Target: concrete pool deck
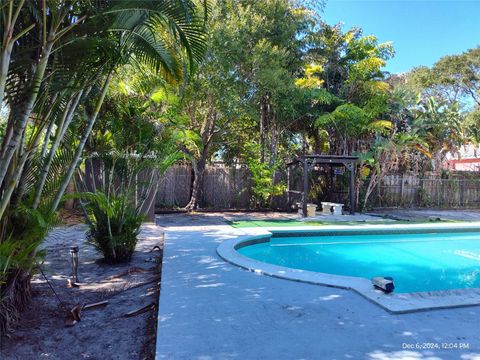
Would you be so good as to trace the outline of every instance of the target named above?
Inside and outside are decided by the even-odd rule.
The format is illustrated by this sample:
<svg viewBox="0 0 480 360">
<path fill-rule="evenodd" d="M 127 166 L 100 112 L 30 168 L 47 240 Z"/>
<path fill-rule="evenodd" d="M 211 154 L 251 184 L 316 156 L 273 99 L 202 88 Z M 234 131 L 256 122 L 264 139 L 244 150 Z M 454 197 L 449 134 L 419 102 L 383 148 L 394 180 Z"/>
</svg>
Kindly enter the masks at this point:
<svg viewBox="0 0 480 360">
<path fill-rule="evenodd" d="M 353 291 L 274 278 L 249 272 L 222 260 L 216 253 L 217 246 L 223 241 L 247 236 L 249 229 L 234 229 L 222 220 L 222 215 L 176 215 L 158 216 L 157 223 L 165 228 L 166 234 L 160 304 L 158 318 L 157 359 L 366 359 L 370 360 L 451 359 L 480 360 L 479 306 L 395 315 L 387 312 Z"/>
</svg>

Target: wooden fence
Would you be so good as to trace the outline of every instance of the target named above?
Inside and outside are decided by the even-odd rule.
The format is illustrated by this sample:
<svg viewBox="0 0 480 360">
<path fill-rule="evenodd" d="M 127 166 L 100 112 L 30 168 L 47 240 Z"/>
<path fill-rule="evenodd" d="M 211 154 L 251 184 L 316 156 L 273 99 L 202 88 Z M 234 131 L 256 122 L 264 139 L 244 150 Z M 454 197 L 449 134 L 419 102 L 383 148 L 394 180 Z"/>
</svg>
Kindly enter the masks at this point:
<svg viewBox="0 0 480 360">
<path fill-rule="evenodd" d="M 422 207 L 455 208 L 463 207 L 480 208 L 480 173 L 476 176 L 471 174 L 459 173 L 453 175 L 453 178 L 441 179 L 438 174 L 428 174 L 422 177 L 414 174 L 392 174 L 386 176 L 371 197 L 370 205 L 376 207 Z M 243 166 L 228 167 L 220 163 L 207 166 L 200 200 L 201 208 L 220 209 L 247 209 L 251 207 L 252 189 L 252 182 L 248 169 Z M 155 207 L 159 209 L 182 208 L 188 203 L 193 179 L 191 165 L 184 164 L 171 167 L 161 178 L 156 196 Z M 273 205 L 280 209 L 288 209 L 287 196 L 275 198 Z M 281 175 L 277 180 L 282 181 Z"/>
<path fill-rule="evenodd" d="M 249 209 L 251 196 L 251 181 L 248 169 L 242 166 L 236 166 L 228 167 L 222 164 L 214 164 L 206 168 L 200 199 L 200 203 L 203 208 L 220 209 Z M 190 198 L 192 182 L 193 182 L 192 169 L 190 165 L 175 165 L 170 168 L 161 178 L 156 197 L 156 208 L 180 208 L 185 206 L 188 202 Z"/>
<path fill-rule="evenodd" d="M 421 178 L 416 175 L 410 174 L 393 174 L 385 177 L 379 186 L 372 202 L 374 206 L 383 207 L 425 207 L 448 208 L 470 207 L 473 208 L 480 207 L 480 177 L 476 176 L 461 174 L 456 175 L 452 178 L 444 179 L 439 177 L 438 174 L 429 174 Z"/>
</svg>

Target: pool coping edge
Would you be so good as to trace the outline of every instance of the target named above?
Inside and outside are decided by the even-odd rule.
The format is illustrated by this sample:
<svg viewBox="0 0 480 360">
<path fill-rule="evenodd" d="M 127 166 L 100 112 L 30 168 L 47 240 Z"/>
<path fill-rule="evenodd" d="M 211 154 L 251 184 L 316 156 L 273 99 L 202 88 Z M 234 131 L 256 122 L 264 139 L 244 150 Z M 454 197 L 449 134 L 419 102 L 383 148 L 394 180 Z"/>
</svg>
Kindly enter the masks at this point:
<svg viewBox="0 0 480 360">
<path fill-rule="evenodd" d="M 269 238 L 275 233 L 290 232 L 294 231 L 299 233 L 314 232 L 318 233 L 334 231 L 346 232 L 371 229 L 391 231 L 395 228 L 399 231 L 432 230 L 453 229 L 459 230 L 465 229 L 480 229 L 480 222 L 464 224 L 448 224 L 451 226 L 441 226 L 428 224 L 396 225 L 359 225 L 338 225 L 307 228 L 303 227 L 273 228 L 244 228 L 240 235 L 237 231 L 237 237 L 223 241 L 216 249 L 218 256 L 229 263 L 256 274 L 316 285 L 352 290 L 367 300 L 381 307 L 392 314 L 400 314 L 432 310 L 476 306 L 480 305 L 480 289 L 476 288 L 468 289 L 437 291 L 413 293 L 387 294 L 373 288 L 371 281 L 365 278 L 330 274 L 289 268 L 277 265 L 270 264 L 249 258 L 240 254 L 237 250 L 239 245 L 249 242 L 263 242 L 265 238 Z"/>
</svg>

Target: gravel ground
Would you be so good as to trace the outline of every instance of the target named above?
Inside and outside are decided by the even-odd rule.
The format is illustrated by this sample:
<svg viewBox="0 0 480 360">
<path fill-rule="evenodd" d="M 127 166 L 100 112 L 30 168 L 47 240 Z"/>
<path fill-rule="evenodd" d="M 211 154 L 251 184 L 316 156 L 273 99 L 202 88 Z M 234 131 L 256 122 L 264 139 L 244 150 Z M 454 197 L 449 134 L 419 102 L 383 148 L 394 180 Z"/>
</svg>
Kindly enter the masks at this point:
<svg viewBox="0 0 480 360">
<path fill-rule="evenodd" d="M 53 229 L 42 246 L 48 252 L 41 268 L 63 303 L 62 307 L 42 275 L 37 273 L 32 280 L 33 299 L 28 310 L 23 313 L 21 320 L 16 329 L 1 340 L 0 347 L 0 356 L 1 360 L 18 359 L 24 360 L 35 359 L 153 359 L 156 334 L 156 320 L 162 250 L 151 252 L 155 245 L 163 248 L 162 228 L 152 225 L 144 225 L 135 254 L 130 263 L 118 266 L 105 265 L 101 261 L 101 255 L 91 246 L 86 243 L 85 235 L 86 225 L 75 225 Z M 94 303 L 108 299 L 108 306 L 82 311 L 81 321 L 71 327 L 64 325 L 67 314 L 64 307 L 68 310 L 78 304 Z M 71 274 L 69 247 L 76 244 L 80 247 L 79 281 L 82 285 L 77 288 L 67 288 L 67 280 Z M 125 314 L 152 304 L 148 311 L 135 316 L 125 317 Z"/>
</svg>

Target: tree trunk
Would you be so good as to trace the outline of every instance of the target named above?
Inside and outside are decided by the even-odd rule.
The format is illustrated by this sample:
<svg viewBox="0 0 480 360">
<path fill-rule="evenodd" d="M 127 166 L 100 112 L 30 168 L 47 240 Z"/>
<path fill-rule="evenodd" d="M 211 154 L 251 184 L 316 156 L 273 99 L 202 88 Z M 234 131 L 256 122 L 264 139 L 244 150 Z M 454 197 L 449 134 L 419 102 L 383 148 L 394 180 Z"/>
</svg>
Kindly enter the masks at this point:
<svg viewBox="0 0 480 360">
<path fill-rule="evenodd" d="M 278 151 L 280 139 L 280 132 L 276 123 L 275 119 L 275 117 L 272 125 L 271 123 L 270 130 L 270 134 L 269 153 L 269 157 L 268 161 L 269 165 L 273 166 L 277 161 L 278 155 Z"/>
<path fill-rule="evenodd" d="M 260 156 L 260 160 L 262 163 L 265 162 L 266 155 L 265 154 L 265 150 L 267 146 L 268 142 L 269 125 L 270 109 L 269 100 L 268 95 L 264 95 L 260 101 Z"/>
<path fill-rule="evenodd" d="M 76 109 L 79 103 L 80 99 L 82 95 L 82 90 L 76 96 L 73 101 L 73 96 L 67 103 L 62 116 L 58 125 L 57 132 L 54 142 L 51 147 L 48 156 L 44 161 L 42 165 L 41 173 L 37 184 L 35 196 L 33 204 L 33 208 L 36 209 L 40 203 L 41 197 L 46 181 L 48 174 L 58 148 L 73 118 Z"/>
<path fill-rule="evenodd" d="M 23 270 L 19 269 L 11 269 L 7 275 L 6 282 L 0 286 L 0 298 L 2 301 L 2 305 L 0 308 L 0 334 L 5 334 L 13 325 L 18 319 L 21 311 L 24 310 L 30 301 L 31 297 L 31 291 L 30 274 Z"/>
<path fill-rule="evenodd" d="M 14 158 L 19 158 L 14 161 L 12 161 L 10 165 L 4 178 L 3 190 L 4 190 L 0 199 L 0 218 L 2 218 L 3 214 L 10 203 L 12 198 L 12 195 L 16 189 L 24 173 L 23 171 L 25 166 L 30 159 L 33 150 L 37 148 L 40 140 L 40 132 L 37 132 L 33 142 L 30 147 L 26 149 L 20 154 L 18 149 Z M 20 198 L 23 194 L 23 189 L 20 188 L 19 194 L 16 195 Z"/>
<path fill-rule="evenodd" d="M 50 116 L 51 116 L 56 104 L 58 96 L 58 93 L 56 93 L 53 98 L 51 102 L 51 106 L 48 112 L 45 117 L 45 121 L 49 121 L 49 124 L 46 131 L 44 136 L 44 140 L 42 145 L 42 149 L 39 157 L 43 159 L 46 155 L 47 148 L 50 140 L 51 133 L 52 133 L 55 122 L 50 120 Z"/>
<path fill-rule="evenodd" d="M 364 212 L 366 209 L 369 198 L 372 193 L 374 189 L 377 184 L 378 179 L 377 170 L 373 170 L 373 172 L 370 177 L 368 185 L 366 191 L 361 211 Z"/>
<path fill-rule="evenodd" d="M 8 75 L 8 72 L 10 63 L 11 55 L 13 48 L 13 44 L 12 42 L 8 42 L 2 51 L 0 58 L 0 101 L 3 102 L 3 99 L 5 95 L 5 88 Z"/>
<path fill-rule="evenodd" d="M 8 7 L 8 16 L 2 20 L 4 20 L 4 25 L 0 59 L 0 103 L 2 103 L 5 95 L 5 90 L 11 58 L 11 56 L 15 42 L 22 36 L 32 29 L 34 25 L 33 24 L 22 31 L 14 37 L 13 34 L 14 29 L 21 10 L 24 6 L 25 0 L 20 0 L 17 4 L 15 11 L 13 7 L 15 2 L 11 0 L 8 5 L 4 4 L 2 6 Z"/>
<path fill-rule="evenodd" d="M 199 201 L 201 197 L 201 192 L 206 164 L 208 159 L 213 138 L 215 134 L 215 127 L 217 120 L 217 113 L 211 95 L 207 96 L 208 106 L 208 111 L 203 120 L 200 131 L 200 136 L 202 140 L 202 146 L 198 155 L 198 159 L 194 159 L 193 153 L 189 154 L 191 159 L 194 172 L 194 180 L 192 186 L 192 191 L 189 203 L 184 207 L 188 211 L 197 209 L 199 205 Z M 192 112 L 190 115 L 192 123 L 196 123 Z"/>
<path fill-rule="evenodd" d="M 41 86 L 53 45 L 53 38 L 46 45 L 41 54 L 39 63 L 38 63 L 32 83 L 30 93 L 25 104 L 25 108 L 21 113 L 18 119 L 14 124 L 12 136 L 8 144 L 4 144 L 5 154 L 0 160 L 0 183 L 3 182 L 6 172 L 14 154 L 20 144 L 20 140 L 22 137 L 31 114 Z"/>
<path fill-rule="evenodd" d="M 111 70 L 108 75 L 103 86 L 102 91 L 95 107 L 94 111 L 89 120 L 87 127 L 84 131 L 78 145 L 72 161 L 61 185 L 53 201 L 51 208 L 52 212 L 56 211 L 66 189 L 71 181 L 73 175 L 78 165 L 82 155 L 84 147 L 96 121 L 98 115 L 102 106 L 111 80 L 113 75 L 113 70 Z"/>
<path fill-rule="evenodd" d="M 186 211 L 190 211 L 198 209 L 201 196 L 203 182 L 205 170 L 205 160 L 202 154 L 200 159 L 192 164 L 193 169 L 194 173 L 194 179 L 192 187 L 192 191 L 189 203 L 185 207 Z"/>
</svg>

